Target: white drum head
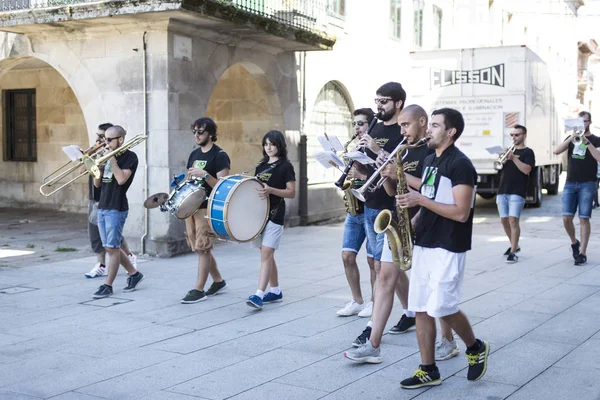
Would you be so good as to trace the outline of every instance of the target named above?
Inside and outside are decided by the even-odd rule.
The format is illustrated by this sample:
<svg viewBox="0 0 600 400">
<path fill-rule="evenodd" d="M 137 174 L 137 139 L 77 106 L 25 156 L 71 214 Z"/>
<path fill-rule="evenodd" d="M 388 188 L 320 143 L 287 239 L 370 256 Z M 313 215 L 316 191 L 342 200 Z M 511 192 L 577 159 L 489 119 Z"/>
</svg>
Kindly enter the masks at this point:
<svg viewBox="0 0 600 400">
<path fill-rule="evenodd" d="M 234 240 L 242 242 L 251 240 L 261 233 L 267 220 L 268 212 L 268 200 L 259 198 L 258 191 L 262 186 L 257 179 L 252 178 L 241 181 L 232 193 L 230 198 L 226 207 L 226 217 L 229 230 Z"/>
</svg>

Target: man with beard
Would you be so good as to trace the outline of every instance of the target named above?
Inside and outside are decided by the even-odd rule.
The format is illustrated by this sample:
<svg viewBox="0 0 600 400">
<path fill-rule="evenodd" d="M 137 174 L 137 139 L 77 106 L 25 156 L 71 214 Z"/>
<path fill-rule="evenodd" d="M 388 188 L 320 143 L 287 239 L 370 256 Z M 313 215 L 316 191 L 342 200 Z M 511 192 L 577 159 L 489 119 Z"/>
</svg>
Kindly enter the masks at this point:
<svg viewBox="0 0 600 400">
<path fill-rule="evenodd" d="M 186 239 L 192 250 L 198 253 L 198 272 L 196 284 L 180 302 L 184 304 L 196 303 L 207 299 L 207 297 L 222 292 L 226 285 L 217 267 L 217 263 L 212 253 L 214 242 L 214 235 L 205 218 L 207 206 L 207 201 L 205 201 L 198 212 L 185 220 L 186 226 Z M 230 159 L 223 149 L 214 144 L 217 139 L 217 127 L 213 120 L 205 117 L 195 121 L 192 128 L 196 143 L 200 147 L 191 153 L 187 164 L 188 172 L 188 179 L 198 179 L 202 180 L 207 197 L 220 178 L 229 175 Z M 214 281 L 206 293 L 204 289 L 209 273 Z"/>
<path fill-rule="evenodd" d="M 382 150 L 389 153 L 400 143 L 402 137 L 400 127 L 397 122 L 406 100 L 406 93 L 400 83 L 394 82 L 388 82 L 377 89 L 375 101 L 378 112 L 378 117 L 383 122 L 376 124 L 369 135 L 364 135 L 359 142 L 359 146 L 365 149 L 365 153 L 375 161 Z M 367 195 L 364 210 L 364 220 L 367 237 L 367 253 L 373 256 L 376 274 L 379 274 L 381 265 L 380 261 L 383 247 L 385 233 L 377 234 L 374 230 L 374 222 L 378 214 L 384 209 L 393 210 L 394 206 L 394 198 L 387 194 L 385 188 L 382 187 Z M 355 340 L 351 345 L 358 347 L 365 344 L 371 335 L 373 321 L 369 321 L 366 328 Z M 374 168 L 370 166 L 365 168 L 369 176 L 374 172 Z M 408 324 L 402 327 L 405 331 L 415 324 L 413 320 L 412 325 Z"/>
</svg>

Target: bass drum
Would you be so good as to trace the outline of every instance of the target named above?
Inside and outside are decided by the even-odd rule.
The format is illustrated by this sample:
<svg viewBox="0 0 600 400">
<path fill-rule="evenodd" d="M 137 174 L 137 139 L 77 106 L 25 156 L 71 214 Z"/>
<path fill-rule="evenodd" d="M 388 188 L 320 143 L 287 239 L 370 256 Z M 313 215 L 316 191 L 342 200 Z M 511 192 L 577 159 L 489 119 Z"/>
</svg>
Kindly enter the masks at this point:
<svg viewBox="0 0 600 400">
<path fill-rule="evenodd" d="M 238 242 L 247 242 L 252 240 L 262 233 L 268 220 L 269 204 L 269 197 L 261 200 L 257 190 L 262 188 L 263 184 L 256 178 L 242 175 L 230 175 L 220 179 L 211 192 L 208 203 L 207 212 L 207 218 L 211 227 L 215 234 L 223 239 Z"/>
</svg>

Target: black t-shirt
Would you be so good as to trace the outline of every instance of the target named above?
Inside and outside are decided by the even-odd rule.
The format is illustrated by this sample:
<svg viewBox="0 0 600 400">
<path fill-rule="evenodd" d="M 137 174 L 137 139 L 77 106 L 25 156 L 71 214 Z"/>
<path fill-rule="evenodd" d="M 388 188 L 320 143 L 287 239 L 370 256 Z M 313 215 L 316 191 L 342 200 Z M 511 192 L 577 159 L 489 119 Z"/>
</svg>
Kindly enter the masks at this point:
<svg viewBox="0 0 600 400">
<path fill-rule="evenodd" d="M 393 151 L 401 141 L 402 138 L 400 126 L 398 124 L 386 125 L 382 123 L 377 123 L 370 134 L 382 149 L 389 153 Z M 394 197 L 390 196 L 386 193 L 384 186 L 374 192 L 366 192 L 366 201 L 365 203 L 369 208 L 381 210 L 385 209 L 392 210 L 394 207 Z M 366 153 L 370 158 L 374 159 L 378 158 L 376 154 L 367 149 Z M 370 166 L 366 168 L 369 170 L 369 177 L 376 169 Z"/>
<path fill-rule="evenodd" d="M 527 188 L 529 176 L 534 173 L 535 163 L 535 155 L 532 149 L 526 147 L 522 149 L 515 149 L 514 153 L 514 157 L 520 159 L 518 160 L 532 167 L 530 174 L 524 174 L 516 165 L 513 161 L 509 160 L 506 161 L 502 169 L 499 186 L 498 194 L 511 194 L 518 195 L 525 198 L 527 193 Z"/>
<path fill-rule="evenodd" d="M 89 192 L 89 200 L 92 200 L 98 202 L 100 198 L 101 188 L 96 188 L 94 185 L 94 179 L 92 175 L 90 173 L 88 182 Z"/>
<path fill-rule="evenodd" d="M 110 161 L 106 163 L 103 174 L 98 209 L 125 211 L 129 210 L 126 193 L 134 178 L 138 163 L 138 158 L 136 154 L 130 150 L 126 150 L 123 154 L 117 157 L 117 165 L 123 170 L 131 170 L 131 176 L 123 185 L 119 185 L 113 174 L 112 167 Z"/>
<path fill-rule="evenodd" d="M 203 153 L 201 148 L 196 149 L 190 154 L 187 165 L 187 169 L 194 167 L 195 168 L 200 168 L 209 173 L 212 177 L 217 178 L 217 173 L 224 169 L 230 169 L 230 160 L 226 152 L 216 145 L 214 144 L 208 152 Z M 203 186 L 206 191 L 206 196 L 208 197 L 213 189 L 204 181 Z M 207 201 L 204 201 L 200 208 L 203 209 L 207 208 Z"/>
<path fill-rule="evenodd" d="M 434 152 L 434 150 L 429 148 L 426 144 L 416 148 L 408 149 L 405 156 L 403 160 L 403 168 L 406 174 L 420 178 L 422 177 L 423 163 L 426 157 Z M 409 208 L 409 214 L 411 219 L 416 215 L 420 208 L 419 206 Z"/>
<path fill-rule="evenodd" d="M 274 163 L 262 162 L 256 167 L 255 174 L 258 179 L 274 189 L 286 189 L 288 182 L 296 181 L 293 165 L 287 160 L 279 160 Z M 284 199 L 271 193 L 269 196 L 270 203 L 269 214 L 269 220 L 276 224 L 280 225 L 284 225 L 285 209 L 285 203 Z"/>
<path fill-rule="evenodd" d="M 440 203 L 449 204 L 455 204 L 452 192 L 453 187 L 459 185 L 467 185 L 475 188 L 477 177 L 476 171 L 469 158 L 452 144 L 442 154 L 439 158 L 434 154 L 428 156 L 424 162 L 422 194 Z M 424 207 L 422 209 L 416 229 L 416 235 L 415 245 L 430 248 L 442 248 L 455 253 L 462 253 L 471 249 L 474 196 L 470 214 L 466 222 L 462 223 L 443 217 Z"/>
<path fill-rule="evenodd" d="M 597 175 L 598 163 L 587 149 L 585 144 L 582 142 L 576 148 L 573 143 L 569 143 L 568 152 L 568 160 L 567 181 L 576 182 L 595 182 L 597 179 Z M 594 135 L 585 136 L 595 148 L 600 147 L 600 138 Z M 571 141 L 571 138 L 566 139 Z"/>
</svg>

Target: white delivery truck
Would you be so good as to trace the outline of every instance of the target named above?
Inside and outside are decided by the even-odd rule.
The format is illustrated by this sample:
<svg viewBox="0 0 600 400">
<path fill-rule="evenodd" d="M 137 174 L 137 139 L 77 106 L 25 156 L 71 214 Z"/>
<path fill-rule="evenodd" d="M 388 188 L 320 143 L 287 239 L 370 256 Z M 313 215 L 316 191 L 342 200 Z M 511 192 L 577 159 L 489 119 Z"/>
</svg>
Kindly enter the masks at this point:
<svg viewBox="0 0 600 400">
<path fill-rule="evenodd" d="M 478 173 L 477 193 L 485 198 L 493 198 L 498 191 L 499 175 L 493 165 L 499 156 L 486 150 L 496 147 L 508 148 L 513 144 L 509 135 L 515 124 L 524 125 L 528 131 L 526 145 L 534 150 L 536 159 L 536 168 L 530 176 L 527 203 L 537 206 L 542 204 L 542 188 L 546 188 L 549 194 L 557 194 L 562 158 L 553 154 L 553 150 L 561 140 L 562 131 L 560 127 L 550 80 L 546 65 L 534 52 L 525 46 L 495 47 L 411 52 L 410 78 L 405 86 L 408 94 L 407 104 L 419 104 L 429 112 L 439 108 L 448 107 L 460 110 L 465 118 L 465 130 L 456 145 L 471 159 Z"/>
</svg>

